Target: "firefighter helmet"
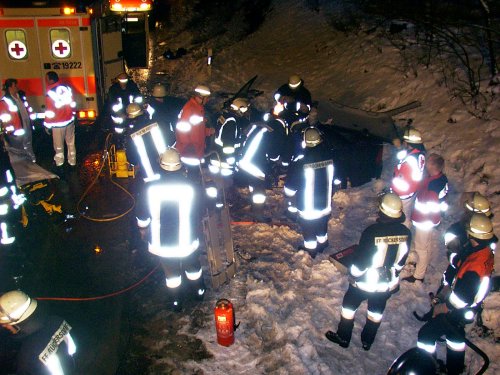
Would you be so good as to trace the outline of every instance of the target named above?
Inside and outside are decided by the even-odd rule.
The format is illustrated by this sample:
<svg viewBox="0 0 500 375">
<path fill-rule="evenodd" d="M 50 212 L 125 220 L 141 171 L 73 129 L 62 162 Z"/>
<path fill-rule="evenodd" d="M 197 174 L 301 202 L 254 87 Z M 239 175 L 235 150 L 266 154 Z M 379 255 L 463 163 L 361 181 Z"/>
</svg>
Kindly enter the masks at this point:
<svg viewBox="0 0 500 375">
<path fill-rule="evenodd" d="M 31 298 L 23 292 L 17 290 L 15 291 L 11 291 L 4 294 L 0 297 L 0 324 L 15 324 L 20 323 L 33 314 L 37 306 L 37 301 Z"/>
<path fill-rule="evenodd" d="M 387 193 L 381 198 L 379 206 L 380 211 L 386 215 L 392 218 L 400 218 L 403 212 L 402 202 L 398 195 L 391 193 Z"/>
<path fill-rule="evenodd" d="M 319 131 L 316 127 L 308 127 L 304 132 L 304 143 L 306 147 L 314 147 L 321 143 L 322 141 L 322 137 Z"/>
<path fill-rule="evenodd" d="M 299 75 L 295 74 L 289 77 L 288 84 L 290 88 L 294 89 L 298 87 L 302 82 L 302 81 Z"/>
<path fill-rule="evenodd" d="M 421 144 L 423 143 L 421 133 L 417 130 L 414 128 L 412 128 L 411 127 L 406 129 L 403 136 L 403 140 L 407 142 L 408 143 L 417 144 Z"/>
<path fill-rule="evenodd" d="M 182 166 L 181 163 L 180 156 L 177 150 L 173 148 L 169 148 L 162 154 L 160 160 L 160 164 L 161 168 L 167 171 L 176 171 L 180 170 Z"/>
<path fill-rule="evenodd" d="M 152 96 L 155 97 L 161 98 L 166 96 L 166 90 L 165 86 L 159 83 L 160 84 L 156 84 L 153 89 Z"/>
<path fill-rule="evenodd" d="M 127 83 L 129 79 L 128 75 L 124 72 L 122 73 L 120 73 L 116 78 L 117 81 L 121 83 Z"/>
<path fill-rule="evenodd" d="M 386 375 L 408 375 L 412 374 L 417 375 L 433 375 L 437 373 L 438 367 L 438 363 L 432 355 L 424 350 L 416 347 L 410 349 L 397 358 L 392 364 Z"/>
<path fill-rule="evenodd" d="M 210 89 L 207 86 L 203 85 L 198 85 L 195 89 L 194 91 L 200 96 L 203 97 L 207 97 L 211 95 Z"/>
<path fill-rule="evenodd" d="M 465 208 L 474 213 L 482 213 L 488 216 L 492 215 L 490 204 L 487 198 L 478 192 L 475 192 L 470 198 L 465 201 Z"/>
<path fill-rule="evenodd" d="M 243 113 L 245 113 L 248 109 L 249 105 L 249 101 L 245 98 L 236 98 L 232 101 L 231 105 L 231 109 L 236 112 Z"/>
<path fill-rule="evenodd" d="M 140 105 L 136 103 L 132 103 L 128 105 L 126 109 L 127 117 L 131 119 L 133 119 L 143 114 L 143 111 Z"/>
<path fill-rule="evenodd" d="M 467 225 L 467 233 L 472 237 L 476 239 L 483 240 L 487 240 L 493 238 L 494 234 L 493 233 L 493 228 L 491 220 L 485 215 L 481 213 L 474 213 L 470 219 Z"/>
</svg>

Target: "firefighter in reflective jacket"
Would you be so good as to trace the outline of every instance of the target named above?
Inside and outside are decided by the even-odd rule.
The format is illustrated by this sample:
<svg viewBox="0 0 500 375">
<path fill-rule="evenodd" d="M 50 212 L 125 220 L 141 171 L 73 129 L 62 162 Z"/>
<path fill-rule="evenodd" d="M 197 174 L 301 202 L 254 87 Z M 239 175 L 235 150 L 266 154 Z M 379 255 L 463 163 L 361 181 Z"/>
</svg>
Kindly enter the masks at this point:
<svg viewBox="0 0 500 375">
<path fill-rule="evenodd" d="M 76 352 L 76 345 L 70 333 L 72 327 L 63 319 L 54 315 L 50 315 L 39 306 L 36 300 L 31 298 L 22 291 L 16 290 L 5 293 L 0 298 L 0 325 L 12 333 L 14 339 L 21 341 L 21 346 L 17 356 L 16 367 L 16 374 L 35 375 L 43 375 L 47 374 L 58 375 L 66 375 L 75 373 L 75 366 L 73 356 Z"/>
<path fill-rule="evenodd" d="M 465 212 L 462 218 L 457 222 L 451 225 L 446 231 L 444 236 L 445 246 L 446 246 L 449 263 L 453 265 L 456 255 L 461 252 L 464 247 L 468 245 L 469 239 L 466 230 L 466 225 L 469 221 L 471 216 L 475 213 L 481 213 L 491 218 L 493 216 L 488 199 L 479 192 L 474 192 L 467 197 L 464 203 Z M 491 245 L 494 251 L 495 244 L 493 242 Z"/>
<path fill-rule="evenodd" d="M 159 124 L 162 133 L 164 137 L 164 140 L 167 146 L 172 147 L 175 143 L 175 133 L 174 124 L 169 120 L 174 120 L 171 116 L 171 111 L 169 103 L 167 103 L 166 98 L 167 94 L 165 86 L 161 84 L 156 84 L 153 89 L 152 94 L 152 98 L 147 102 L 146 111 L 149 115 L 151 122 L 155 122 Z"/>
<path fill-rule="evenodd" d="M 403 140 L 403 149 L 396 154 L 399 161 L 394 170 L 393 177 L 391 184 L 391 191 L 397 194 L 401 199 L 403 203 L 403 210 L 406 216 L 405 225 L 409 228 L 411 224 L 410 220 L 416 191 L 417 191 L 423 178 L 425 163 L 425 149 L 420 132 L 413 128 L 407 128 L 404 133 Z"/>
<path fill-rule="evenodd" d="M 297 120 L 305 120 L 311 110 L 312 102 L 311 95 L 308 89 L 304 86 L 304 82 L 298 75 L 294 74 L 289 77 L 288 83 L 284 84 L 278 88 L 274 95 L 275 102 L 275 106 L 273 110 L 274 115 L 282 118 L 290 124 Z"/>
<path fill-rule="evenodd" d="M 5 141 L 6 148 L 10 155 L 17 155 L 36 163 L 36 158 L 32 146 L 32 129 L 31 118 L 33 111 L 27 101 L 25 94 L 18 88 L 16 79 L 9 78 L 5 80 L 4 87 L 5 95 L 0 101 L 0 119 L 3 124 L 3 130 L 6 134 Z"/>
<path fill-rule="evenodd" d="M 418 257 L 414 274 L 403 279 L 408 282 L 423 281 L 428 266 L 432 256 L 432 251 L 431 247 L 432 243 L 433 228 L 437 227 L 441 221 L 441 212 L 445 212 L 448 207 L 445 200 L 448 190 L 448 181 L 443 172 L 444 164 L 444 159 L 438 154 L 432 153 L 427 157 L 425 168 L 427 172 L 427 176 L 422 183 L 417 192 L 414 207 L 411 218 L 415 231 L 414 251 Z"/>
<path fill-rule="evenodd" d="M 214 174 L 220 174 L 223 176 L 230 176 L 233 174 L 237 159 L 246 136 L 245 132 L 250 124 L 249 118 L 247 116 L 249 109 L 249 103 L 247 99 L 243 98 L 237 98 L 232 101 L 228 111 L 219 117 L 218 122 L 218 128 L 215 133 L 214 150 L 218 152 L 218 157 L 214 155 L 210 157 L 209 171 Z"/>
<path fill-rule="evenodd" d="M 198 168 L 203 158 L 205 151 L 205 139 L 215 133 L 214 129 L 206 127 L 207 121 L 204 107 L 211 93 L 208 87 L 203 85 L 199 85 L 194 89 L 194 94 L 187 102 L 179 113 L 175 131 L 176 137 L 176 148 L 180 154 L 182 162 L 189 168 L 194 167 Z"/>
<path fill-rule="evenodd" d="M 251 126 L 242 150 L 242 156 L 238 164 L 238 168 L 243 173 L 243 178 L 247 180 L 252 197 L 252 209 L 257 220 L 268 220 L 264 215 L 264 209 L 266 198 L 266 187 L 271 184 L 270 178 L 273 166 L 281 162 L 281 156 L 287 148 L 287 134 L 286 123 L 280 119 L 271 118 L 268 122 L 256 123 Z"/>
<path fill-rule="evenodd" d="M 382 319 L 386 304 L 392 293 L 398 290 L 399 282 L 399 274 L 405 263 L 411 241 L 411 232 L 402 223 L 405 219 L 400 198 L 392 193 L 387 193 L 382 197 L 379 207 L 379 215 L 377 223 L 371 225 L 363 231 L 358 245 L 353 255 L 353 261 L 349 271 L 350 285 L 343 299 L 341 313 L 341 319 L 338 326 L 337 332 L 328 331 L 325 336 L 331 341 L 345 348 L 349 346 L 353 329 L 355 312 L 363 300 L 367 300 L 367 316 L 366 323 L 361 333 L 362 348 L 369 351 L 374 340 Z"/>
<path fill-rule="evenodd" d="M 56 72 L 51 71 L 47 73 L 48 89 L 46 97 L 46 104 L 44 126 L 48 129 L 52 131 L 53 145 L 55 153 L 54 160 L 57 167 L 63 166 L 65 160 L 64 147 L 66 142 L 68 163 L 71 167 L 76 165 L 75 127 L 75 111 L 76 104 L 73 99 L 72 89 L 68 86 L 61 83 Z"/>
<path fill-rule="evenodd" d="M 309 127 L 304 132 L 303 151 L 302 155 L 298 155 L 290 165 L 284 188 L 285 195 L 289 197 L 296 197 L 296 206 L 289 205 L 288 210 L 298 212 L 299 220 L 303 232 L 304 244 L 298 248 L 308 251 L 313 258 L 328 246 L 328 222 L 331 211 L 332 188 L 334 172 L 334 166 L 329 149 L 323 142 L 322 137 L 318 129 L 314 127 Z"/>
<path fill-rule="evenodd" d="M 147 235 L 149 252 L 159 257 L 166 277 L 166 285 L 171 296 L 171 307 L 176 310 L 181 309 L 181 286 L 185 278 L 189 284 L 190 292 L 198 299 L 202 299 L 205 291 L 201 264 L 199 258 L 199 235 L 201 219 L 201 194 L 198 187 L 184 174 L 179 153 L 174 149 L 168 149 L 162 155 L 160 159 L 161 168 L 165 171 L 159 180 L 146 184 L 144 196 L 139 205 L 137 215 L 137 223 L 143 238 Z"/>
<path fill-rule="evenodd" d="M 465 325 L 473 322 L 477 311 L 480 307 L 489 290 L 494 263 L 494 256 L 491 244 L 498 240 L 493 232 L 493 227 L 489 218 L 483 214 L 474 214 L 469 221 L 466 228 L 469 240 L 468 244 L 457 256 L 453 263 L 448 267 L 443 276 L 443 286 L 437 296 L 432 300 L 433 310 L 433 317 L 419 330 L 417 346 L 430 353 L 435 353 L 437 340 L 446 335 L 447 352 L 446 365 L 448 374 L 452 375 L 459 374 L 464 370 L 465 350 Z"/>
<path fill-rule="evenodd" d="M 128 105 L 134 103 L 139 105 L 143 105 L 143 98 L 137 85 L 124 71 L 115 78 L 115 83 L 112 84 L 108 91 L 108 106 L 107 110 L 110 111 L 112 121 L 116 125 L 122 124 L 126 119 L 126 109 Z"/>
<path fill-rule="evenodd" d="M 12 245 L 15 241 L 16 224 L 20 222 L 21 213 L 19 212 L 22 205 L 26 200 L 25 195 L 18 191 L 11 169 L 7 168 L 8 160 L 5 160 L 5 165 L 1 165 L 0 184 L 0 249 L 6 246 Z"/>
</svg>

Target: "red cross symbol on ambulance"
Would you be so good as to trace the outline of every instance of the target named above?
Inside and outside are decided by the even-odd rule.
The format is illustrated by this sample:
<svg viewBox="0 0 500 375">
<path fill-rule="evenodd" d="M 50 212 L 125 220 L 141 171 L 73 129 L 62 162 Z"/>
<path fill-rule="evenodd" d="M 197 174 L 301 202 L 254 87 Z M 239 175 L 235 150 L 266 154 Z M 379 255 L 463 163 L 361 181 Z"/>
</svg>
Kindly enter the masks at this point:
<svg viewBox="0 0 500 375">
<path fill-rule="evenodd" d="M 8 46 L 8 51 L 10 56 L 15 59 L 23 59 L 27 54 L 27 50 L 26 46 L 23 42 L 19 41 L 12 41 Z"/>
<path fill-rule="evenodd" d="M 64 58 L 69 56 L 70 54 L 70 46 L 68 42 L 64 40 L 57 40 L 53 42 L 52 47 L 52 52 L 55 57 L 60 58 Z"/>
</svg>

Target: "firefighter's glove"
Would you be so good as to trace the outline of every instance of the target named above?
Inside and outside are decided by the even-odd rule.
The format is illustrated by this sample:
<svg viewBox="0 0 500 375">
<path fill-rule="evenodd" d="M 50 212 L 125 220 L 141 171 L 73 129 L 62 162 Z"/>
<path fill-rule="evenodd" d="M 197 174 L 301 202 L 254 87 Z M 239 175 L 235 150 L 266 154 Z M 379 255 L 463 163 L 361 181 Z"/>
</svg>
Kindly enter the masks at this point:
<svg viewBox="0 0 500 375">
<path fill-rule="evenodd" d="M 441 314 L 445 314 L 449 311 L 445 303 L 439 303 L 433 307 L 433 318 Z"/>
</svg>

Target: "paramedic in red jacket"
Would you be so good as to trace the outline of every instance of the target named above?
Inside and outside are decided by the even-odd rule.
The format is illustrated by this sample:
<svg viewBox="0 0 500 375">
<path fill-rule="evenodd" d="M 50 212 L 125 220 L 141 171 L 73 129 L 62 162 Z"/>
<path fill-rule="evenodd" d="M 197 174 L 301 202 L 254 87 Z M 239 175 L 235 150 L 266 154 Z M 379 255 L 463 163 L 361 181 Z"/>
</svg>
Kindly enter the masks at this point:
<svg viewBox="0 0 500 375">
<path fill-rule="evenodd" d="M 175 147 L 181 156 L 182 163 L 189 167 L 198 167 L 202 161 L 205 151 L 205 138 L 215 133 L 213 129 L 206 127 L 207 121 L 204 107 L 211 93 L 208 87 L 203 85 L 198 85 L 195 89 L 194 95 L 187 102 L 179 113 L 175 131 L 176 141 Z"/>
<path fill-rule="evenodd" d="M 67 150 L 68 163 L 71 167 L 76 165 L 75 128 L 75 110 L 76 104 L 73 99 L 72 89 L 59 81 L 58 73 L 51 71 L 46 74 L 48 85 L 46 97 L 46 105 L 44 126 L 52 131 L 53 145 L 55 153 L 54 160 L 57 167 L 62 167 L 65 161 L 64 146 L 66 142 Z"/>
<path fill-rule="evenodd" d="M 414 250 L 418 256 L 414 274 L 403 279 L 408 282 L 423 281 L 428 266 L 432 257 L 433 248 L 432 243 L 433 229 L 437 227 L 441 221 L 441 212 L 446 211 L 448 206 L 444 200 L 448 191 L 448 181 L 443 172 L 444 166 L 444 159 L 438 154 L 432 153 L 427 158 L 425 167 L 427 174 L 417 193 L 411 218 L 413 226 L 415 227 Z"/>
</svg>

